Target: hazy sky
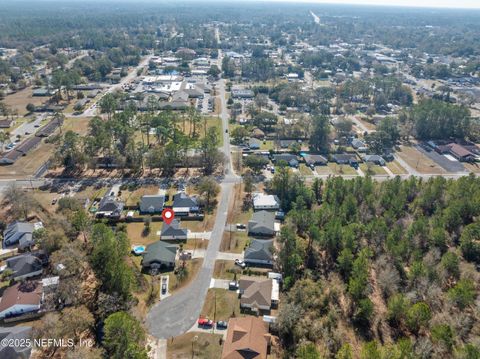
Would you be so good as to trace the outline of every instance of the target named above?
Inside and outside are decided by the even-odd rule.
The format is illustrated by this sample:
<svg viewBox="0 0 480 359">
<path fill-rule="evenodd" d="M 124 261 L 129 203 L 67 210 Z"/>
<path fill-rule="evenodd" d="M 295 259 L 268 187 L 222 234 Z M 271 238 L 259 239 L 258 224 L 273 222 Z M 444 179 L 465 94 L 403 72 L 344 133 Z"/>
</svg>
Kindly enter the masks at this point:
<svg viewBox="0 0 480 359">
<path fill-rule="evenodd" d="M 480 9 L 480 0 L 301 0 L 298 2 L 324 3 L 349 4 L 357 4 L 380 5 L 408 6 L 423 7 L 438 7 L 461 8 L 476 8 Z M 296 2 L 291 0 L 279 0 L 281 1 Z"/>
</svg>

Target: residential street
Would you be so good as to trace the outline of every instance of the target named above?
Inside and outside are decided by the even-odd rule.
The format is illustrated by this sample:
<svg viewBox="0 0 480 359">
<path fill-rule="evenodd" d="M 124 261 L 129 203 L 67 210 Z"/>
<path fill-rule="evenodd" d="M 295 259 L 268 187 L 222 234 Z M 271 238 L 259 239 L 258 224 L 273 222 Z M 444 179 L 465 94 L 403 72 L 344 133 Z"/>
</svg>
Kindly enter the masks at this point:
<svg viewBox="0 0 480 359">
<path fill-rule="evenodd" d="M 223 128 L 223 145 L 221 149 L 224 153 L 226 157 L 225 170 L 225 177 L 221 184 L 221 191 L 215 223 L 213 228 L 202 266 L 199 272 L 193 280 L 191 284 L 156 304 L 148 313 L 146 323 L 151 335 L 160 338 L 168 338 L 180 335 L 184 333 L 194 325 L 201 312 L 208 289 L 210 285 L 213 273 L 214 265 L 220 246 L 226 223 L 229 203 L 234 185 L 240 178 L 234 174 L 230 158 L 230 142 L 229 133 L 225 131 L 228 127 L 228 114 L 226 106 L 225 91 L 225 82 L 223 79 L 218 82 L 217 88 L 222 104 L 221 116 Z"/>
</svg>

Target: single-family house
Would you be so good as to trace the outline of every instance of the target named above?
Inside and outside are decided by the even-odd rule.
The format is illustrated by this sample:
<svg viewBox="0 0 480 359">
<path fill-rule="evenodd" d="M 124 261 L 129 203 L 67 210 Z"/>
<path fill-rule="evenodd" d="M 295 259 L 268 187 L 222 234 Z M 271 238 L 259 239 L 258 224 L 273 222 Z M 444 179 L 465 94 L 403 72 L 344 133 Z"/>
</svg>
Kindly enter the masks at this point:
<svg viewBox="0 0 480 359">
<path fill-rule="evenodd" d="M 364 158 L 364 162 L 368 163 L 372 163 L 381 166 L 385 166 L 386 163 L 382 156 L 378 155 L 365 155 Z"/>
<path fill-rule="evenodd" d="M 356 155 L 352 154 L 334 154 L 332 157 L 333 161 L 338 164 L 347 164 L 355 168 L 358 168 L 358 161 Z"/>
<path fill-rule="evenodd" d="M 150 214 L 161 213 L 163 210 L 164 205 L 165 201 L 165 196 L 163 195 L 145 195 L 141 197 L 139 205 L 139 209 L 142 214 L 146 213 Z"/>
<path fill-rule="evenodd" d="M 450 154 L 456 158 L 458 160 L 462 162 L 474 162 L 476 157 L 475 156 L 475 155 L 463 146 L 456 143 L 453 143 L 448 145 Z"/>
<path fill-rule="evenodd" d="M 242 277 L 239 281 L 240 305 L 241 309 L 245 309 L 256 313 L 269 312 L 271 308 L 278 304 L 278 281 L 269 278 L 257 277 Z"/>
<path fill-rule="evenodd" d="M 178 246 L 170 243 L 161 241 L 158 241 L 147 246 L 145 252 L 143 253 L 142 264 L 143 269 L 152 273 L 158 273 L 159 270 L 166 269 L 173 269 L 175 265 L 176 254 Z"/>
<path fill-rule="evenodd" d="M 199 206 L 196 197 L 189 197 L 185 192 L 181 192 L 173 195 L 173 203 L 172 208 L 176 216 L 187 216 L 191 213 L 199 213 Z"/>
<path fill-rule="evenodd" d="M 4 292 L 0 300 L 0 319 L 16 316 L 33 312 L 40 310 L 43 299 L 43 293 L 42 286 L 40 282 L 29 281 L 16 284 L 13 286 L 7 288 Z"/>
<path fill-rule="evenodd" d="M 231 318 L 228 323 L 228 327 L 227 336 L 223 347 L 221 359 L 266 359 L 268 354 L 269 354 L 271 342 L 271 336 L 268 331 L 268 324 L 258 317 L 250 316 L 242 317 Z"/>
<path fill-rule="evenodd" d="M 26 222 L 15 221 L 7 225 L 6 229 L 4 230 L 3 237 L 3 248 L 17 248 L 23 250 L 31 247 L 34 243 L 33 237 L 33 233 L 35 229 L 35 224 L 30 223 Z"/>
<path fill-rule="evenodd" d="M 164 223 L 162 227 L 161 234 L 160 236 L 161 240 L 173 240 L 186 241 L 187 239 L 187 235 L 188 231 L 184 228 L 180 228 L 180 221 L 174 218 L 170 224 Z"/>
<path fill-rule="evenodd" d="M 275 235 L 275 213 L 270 211 L 263 210 L 259 211 L 253 213 L 252 217 L 248 223 L 248 235 L 258 237 L 271 237 Z"/>
<path fill-rule="evenodd" d="M 298 168 L 299 164 L 298 160 L 296 155 L 290 154 L 274 154 L 273 157 L 273 162 L 277 164 L 283 161 L 284 162 L 286 162 L 289 166 L 294 168 Z"/>
<path fill-rule="evenodd" d="M 261 140 L 251 137 L 253 138 L 249 138 L 248 143 L 249 150 L 250 149 L 252 150 L 256 150 L 260 149 L 262 143 Z"/>
<path fill-rule="evenodd" d="M 233 98 L 249 99 L 254 97 L 255 95 L 253 91 L 248 89 L 232 89 L 231 93 Z"/>
<path fill-rule="evenodd" d="M 27 326 L 16 326 L 14 327 L 0 327 L 0 341 L 4 341 L 8 343 L 12 343 L 14 345 L 0 345 L 0 358 L 7 359 L 26 359 L 30 358 L 31 352 L 31 346 L 27 345 L 21 345 L 21 343 L 25 343 L 27 339 L 31 339 L 32 335 L 32 328 Z"/>
<path fill-rule="evenodd" d="M 244 261 L 247 265 L 252 266 L 260 265 L 261 266 L 273 266 L 273 256 L 272 252 L 273 244 L 273 240 L 252 239 L 249 245 L 246 249 L 244 255 Z"/>
<path fill-rule="evenodd" d="M 316 166 L 322 166 L 327 165 L 328 161 L 324 156 L 320 155 L 308 154 L 304 154 L 303 157 L 305 161 L 305 162 L 310 168 L 314 168 Z"/>
<path fill-rule="evenodd" d="M 102 199 L 99 204 L 96 214 L 97 217 L 117 218 L 118 219 L 121 215 L 124 208 L 124 202 L 117 200 L 115 196 L 106 195 Z"/>
<path fill-rule="evenodd" d="M 365 143 L 362 141 L 356 138 L 354 138 L 353 140 L 352 138 L 351 144 L 353 148 L 358 150 L 360 152 L 365 152 L 367 151 L 367 147 Z"/>
<path fill-rule="evenodd" d="M 266 210 L 277 211 L 280 207 L 279 200 L 277 196 L 275 195 L 269 195 L 261 193 L 254 193 L 253 196 L 253 203 L 254 209 L 255 211 Z"/>
<path fill-rule="evenodd" d="M 6 266 L 5 270 L 9 269 L 12 273 L 11 278 L 18 281 L 18 280 L 25 279 L 41 275 L 43 271 L 43 267 L 42 262 L 38 257 L 30 253 L 24 254 L 9 258 L 6 261 Z"/>
</svg>

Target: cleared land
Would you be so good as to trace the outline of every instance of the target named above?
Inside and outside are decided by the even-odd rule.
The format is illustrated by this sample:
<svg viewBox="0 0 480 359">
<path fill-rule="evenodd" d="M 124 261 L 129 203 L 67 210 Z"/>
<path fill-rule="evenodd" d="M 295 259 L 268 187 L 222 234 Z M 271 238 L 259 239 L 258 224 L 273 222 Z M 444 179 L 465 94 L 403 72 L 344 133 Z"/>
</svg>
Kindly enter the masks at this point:
<svg viewBox="0 0 480 359">
<path fill-rule="evenodd" d="M 48 100 L 48 97 L 32 97 L 33 88 L 29 87 L 10 95 L 6 96 L 4 102 L 12 111 L 17 113 L 22 116 L 28 113 L 26 106 L 30 103 L 36 106 L 42 105 L 46 101 Z"/>
<path fill-rule="evenodd" d="M 168 340 L 167 347 L 167 359 L 186 359 L 195 358 L 206 359 L 219 358 L 221 357 L 222 349 L 221 341 L 222 335 L 206 333 L 188 333 Z"/>
<path fill-rule="evenodd" d="M 400 146 L 401 149 L 402 150 L 396 153 L 409 165 L 416 170 L 421 173 L 438 174 L 443 174 L 447 173 L 446 171 L 432 160 L 413 147 L 409 146 L 404 146 Z"/>
</svg>

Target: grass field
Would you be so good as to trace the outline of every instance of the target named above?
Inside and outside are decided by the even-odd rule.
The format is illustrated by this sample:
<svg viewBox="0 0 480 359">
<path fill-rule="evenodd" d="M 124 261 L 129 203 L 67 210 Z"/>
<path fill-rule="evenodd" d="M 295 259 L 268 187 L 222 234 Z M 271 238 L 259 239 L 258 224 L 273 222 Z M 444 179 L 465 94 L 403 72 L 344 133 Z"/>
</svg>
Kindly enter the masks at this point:
<svg viewBox="0 0 480 359">
<path fill-rule="evenodd" d="M 189 359 L 191 358 L 204 359 L 220 358 L 222 351 L 221 339 L 222 335 L 206 333 L 186 333 L 186 334 L 173 338 L 167 341 L 167 359 Z"/>
<path fill-rule="evenodd" d="M 313 173 L 311 169 L 304 164 L 303 163 L 299 165 L 299 172 L 303 175 L 307 176 L 311 176 Z"/>
<path fill-rule="evenodd" d="M 233 280 L 234 278 L 234 273 L 229 272 L 233 270 L 238 273 L 237 278 L 239 277 L 242 271 L 242 269 L 234 264 L 234 261 L 222 260 L 216 260 L 215 263 L 213 277 L 219 279 L 224 279 Z"/>
<path fill-rule="evenodd" d="M 83 135 L 87 134 L 88 130 L 88 126 L 90 121 L 90 117 L 74 117 L 76 118 L 71 117 L 69 118 L 67 117 L 63 125 L 62 130 L 65 131 L 71 130 L 82 135 Z"/>
<path fill-rule="evenodd" d="M 127 234 L 131 244 L 134 245 L 147 245 L 158 241 L 161 237 L 156 233 L 161 230 L 163 222 L 152 222 L 150 225 L 150 231 L 147 233 L 144 232 L 145 227 L 143 222 L 137 222 L 133 223 L 127 223 Z"/>
<path fill-rule="evenodd" d="M 27 88 L 10 95 L 6 96 L 4 103 L 13 111 L 17 111 L 19 115 L 24 115 L 28 113 L 26 106 L 30 103 L 36 106 L 40 105 L 47 101 L 48 97 L 33 97 L 32 95 L 33 89 L 30 87 Z"/>
<path fill-rule="evenodd" d="M 365 163 L 361 163 L 363 164 L 360 164 L 360 169 L 366 174 L 368 174 L 370 170 L 371 171 L 371 175 L 387 175 L 387 173 L 381 166 L 375 165 L 369 165 Z"/>
<path fill-rule="evenodd" d="M 4 166 L 0 166 L 0 178 L 15 178 L 29 177 L 33 175 L 38 169 L 42 165 L 53 155 L 55 148 L 54 144 L 47 144 L 42 141 L 35 149 L 30 152 L 25 156 L 21 157 L 12 165 Z"/>
<path fill-rule="evenodd" d="M 315 170 L 319 175 L 332 175 L 333 173 L 333 172 L 329 166 L 317 166 L 316 165 Z"/>
<path fill-rule="evenodd" d="M 400 146 L 401 149 L 402 150 L 396 153 L 409 165 L 414 168 L 420 173 L 439 174 L 444 174 L 447 172 L 432 160 L 413 147 L 411 146 Z"/>
<path fill-rule="evenodd" d="M 204 307 L 202 308 L 201 315 L 209 318 L 216 321 L 221 320 L 228 321 L 229 317 L 240 316 L 240 301 L 236 292 L 223 289 L 216 288 L 212 288 L 208 290 L 207 295 L 205 299 Z"/>
<path fill-rule="evenodd" d="M 327 165 L 329 167 L 333 174 L 338 175 L 356 175 L 358 174 L 354 168 L 348 165 L 337 165 L 339 164 L 329 162 Z"/>
<path fill-rule="evenodd" d="M 248 241 L 248 235 L 246 231 L 242 232 L 224 232 L 222 240 L 220 247 L 220 251 L 224 252 L 241 253 L 243 252 Z"/>
<path fill-rule="evenodd" d="M 386 165 L 395 175 L 407 174 L 407 171 L 396 161 L 390 161 L 392 162 L 387 162 Z"/>
</svg>

